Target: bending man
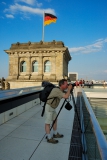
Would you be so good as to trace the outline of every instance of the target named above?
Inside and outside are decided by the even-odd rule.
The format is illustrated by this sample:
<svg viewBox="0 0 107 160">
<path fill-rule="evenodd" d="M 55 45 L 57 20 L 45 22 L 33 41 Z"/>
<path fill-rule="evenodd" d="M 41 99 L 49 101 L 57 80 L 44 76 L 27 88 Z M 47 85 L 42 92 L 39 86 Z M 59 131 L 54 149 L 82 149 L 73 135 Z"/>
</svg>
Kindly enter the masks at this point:
<svg viewBox="0 0 107 160">
<path fill-rule="evenodd" d="M 45 108 L 45 129 L 47 136 L 47 141 L 48 143 L 52 143 L 54 144 L 58 143 L 58 140 L 53 139 L 56 138 L 62 138 L 63 136 L 63 135 L 58 133 L 57 130 L 57 119 L 55 122 L 53 126 L 53 135 L 51 138 L 50 129 L 50 125 L 52 122 L 53 121 L 54 121 L 57 115 L 55 108 L 57 108 L 58 104 L 59 106 L 60 101 L 63 97 L 65 99 L 69 98 L 70 92 L 72 88 L 72 85 L 69 85 L 69 87 L 66 79 L 63 79 L 59 81 L 59 88 L 53 88 L 49 96 L 48 97 L 49 100 L 47 102 Z M 65 90 L 68 89 L 66 93 L 64 93 L 64 89 Z M 49 98 L 53 98 L 54 99 L 49 99 Z"/>
</svg>

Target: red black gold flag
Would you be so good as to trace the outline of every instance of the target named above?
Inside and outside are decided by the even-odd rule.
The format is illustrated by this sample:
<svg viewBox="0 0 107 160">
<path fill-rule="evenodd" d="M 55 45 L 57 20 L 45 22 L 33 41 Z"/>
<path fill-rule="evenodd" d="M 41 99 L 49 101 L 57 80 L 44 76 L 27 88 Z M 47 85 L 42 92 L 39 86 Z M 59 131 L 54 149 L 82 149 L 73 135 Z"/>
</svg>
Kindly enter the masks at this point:
<svg viewBox="0 0 107 160">
<path fill-rule="evenodd" d="M 48 25 L 53 22 L 54 23 L 56 23 L 57 17 L 51 14 L 47 13 L 45 13 L 44 16 L 44 25 Z"/>
</svg>

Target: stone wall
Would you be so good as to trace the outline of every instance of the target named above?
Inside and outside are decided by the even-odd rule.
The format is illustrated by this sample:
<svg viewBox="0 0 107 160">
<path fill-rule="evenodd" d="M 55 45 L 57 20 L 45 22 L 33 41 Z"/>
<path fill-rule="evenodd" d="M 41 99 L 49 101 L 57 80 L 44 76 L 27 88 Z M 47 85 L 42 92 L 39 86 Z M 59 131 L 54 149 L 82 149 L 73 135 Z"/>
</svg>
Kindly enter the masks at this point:
<svg viewBox="0 0 107 160">
<path fill-rule="evenodd" d="M 34 82 L 22 81 L 24 82 L 18 81 L 12 81 L 14 82 L 10 81 L 9 83 L 10 85 L 11 90 L 12 89 L 17 88 L 21 88 L 30 87 L 41 86 L 41 82 L 36 82 L 32 81 Z M 54 82 L 52 83 L 57 85 L 58 83 L 59 82 Z"/>
<path fill-rule="evenodd" d="M 9 77 L 8 75 L 7 80 L 10 84 L 10 87 L 13 88 L 26 87 L 35 85 L 35 82 L 39 84 L 40 83 L 44 80 L 47 80 L 54 83 L 68 75 L 68 63 L 71 59 L 71 57 L 69 53 L 68 48 L 64 46 L 64 43 L 60 41 L 59 42 L 55 41 L 51 42 L 45 42 L 39 41 L 41 42 L 31 43 L 32 42 L 24 43 L 20 43 L 12 44 L 9 50 L 5 50 L 5 51 L 9 56 Z M 47 60 L 48 62 L 48 59 L 51 63 L 51 71 L 49 72 L 45 72 L 44 69 L 44 65 Z M 33 72 L 32 67 L 32 63 L 35 61 L 39 62 L 38 63 L 38 72 Z M 21 69 L 21 64 L 24 60 L 25 61 L 27 65 L 26 72 L 22 72 Z"/>
</svg>

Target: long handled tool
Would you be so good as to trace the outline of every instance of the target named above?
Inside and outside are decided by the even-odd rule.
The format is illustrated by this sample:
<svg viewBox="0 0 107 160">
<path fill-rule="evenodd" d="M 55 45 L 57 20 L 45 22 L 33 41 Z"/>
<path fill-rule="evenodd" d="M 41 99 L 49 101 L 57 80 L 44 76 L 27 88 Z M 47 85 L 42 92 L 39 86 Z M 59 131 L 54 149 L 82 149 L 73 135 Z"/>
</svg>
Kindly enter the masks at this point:
<svg viewBox="0 0 107 160">
<path fill-rule="evenodd" d="M 51 127 L 50 130 L 50 132 L 53 127 L 61 111 L 66 101 L 66 99 L 65 99 L 57 115 L 54 121 L 53 122 Z"/>
</svg>

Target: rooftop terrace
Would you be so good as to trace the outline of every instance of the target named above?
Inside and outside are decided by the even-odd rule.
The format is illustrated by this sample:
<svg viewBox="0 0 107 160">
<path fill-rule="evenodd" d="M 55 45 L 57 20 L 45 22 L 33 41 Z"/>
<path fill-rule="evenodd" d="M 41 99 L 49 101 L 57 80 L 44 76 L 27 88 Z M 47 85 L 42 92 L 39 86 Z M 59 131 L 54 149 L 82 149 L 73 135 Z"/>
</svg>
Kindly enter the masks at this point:
<svg viewBox="0 0 107 160">
<path fill-rule="evenodd" d="M 74 109 L 72 109 L 69 113 L 67 110 L 63 109 L 58 119 L 58 130 L 59 132 L 64 134 L 64 138 L 60 139 L 58 144 L 48 144 L 44 136 L 45 135 L 44 126 L 44 117 L 41 117 L 42 108 L 39 103 L 38 105 L 37 105 L 16 117 L 12 119 L 0 126 L 0 160 L 29 160 L 27 159 L 36 160 L 50 159 L 53 160 L 63 160 L 68 159 L 69 151 L 73 122 L 74 114 Z"/>
<path fill-rule="evenodd" d="M 41 89 L 34 87 L 26 88 L 14 90 L 6 91 L 1 92 L 4 93 L 4 97 L 0 96 L 0 155 L 0 160 L 45 160 L 43 159 L 50 160 L 88 160 L 86 159 L 95 160 L 107 160 L 107 154 L 106 152 L 107 148 L 107 143 L 105 138 L 92 110 L 91 111 L 90 105 L 86 97 L 84 92 L 79 88 L 74 90 L 73 94 L 75 99 L 71 96 L 71 100 L 70 102 L 73 106 L 72 110 L 69 111 L 64 108 L 61 111 L 58 118 L 58 132 L 64 134 L 64 138 L 59 139 L 59 144 L 51 144 L 47 143 L 45 136 L 44 123 L 44 117 L 41 117 L 42 107 L 43 104 L 40 105 L 40 101 L 38 99 L 38 95 Z M 59 110 L 63 102 L 63 98 L 57 110 Z M 80 124 L 79 124 L 77 112 L 79 116 Z M 5 107 L 5 111 L 3 110 Z"/>
</svg>

